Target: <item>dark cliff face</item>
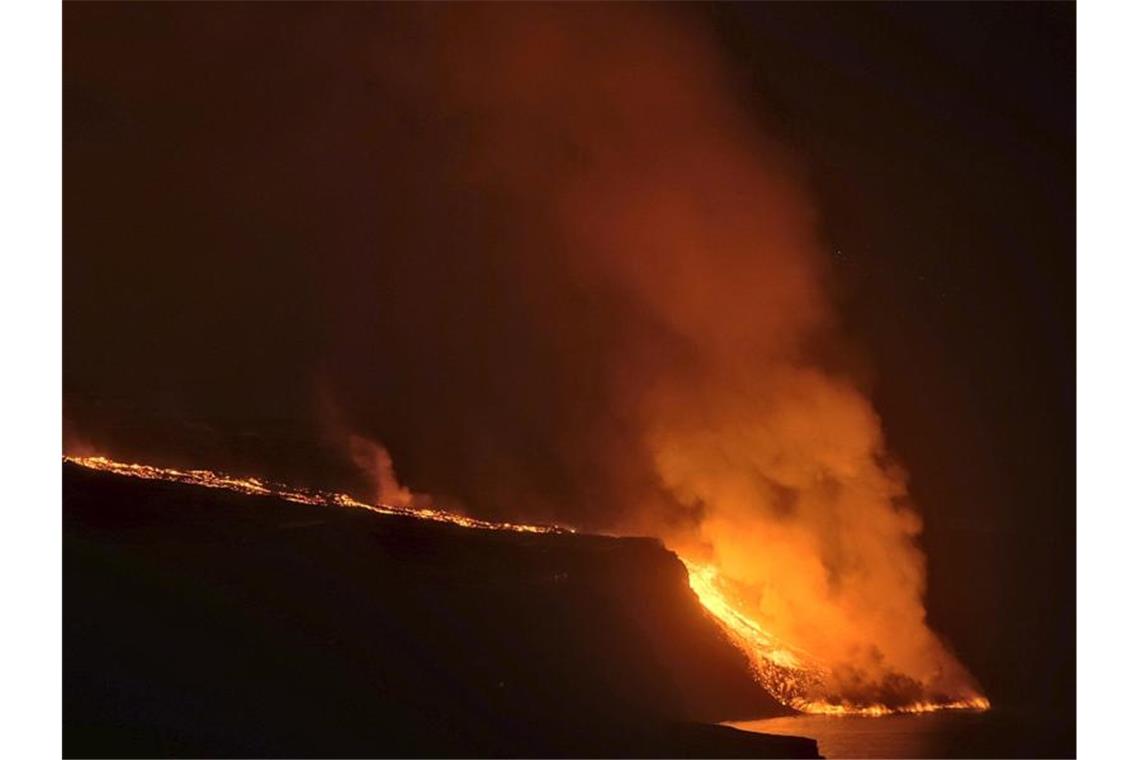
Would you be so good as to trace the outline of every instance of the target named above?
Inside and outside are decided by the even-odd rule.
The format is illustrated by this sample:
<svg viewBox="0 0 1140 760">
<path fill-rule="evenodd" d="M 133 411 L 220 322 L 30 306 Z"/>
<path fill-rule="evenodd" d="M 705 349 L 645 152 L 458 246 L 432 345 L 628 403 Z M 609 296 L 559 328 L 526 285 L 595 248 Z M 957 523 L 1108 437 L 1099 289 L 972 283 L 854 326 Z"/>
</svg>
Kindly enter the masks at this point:
<svg viewBox="0 0 1140 760">
<path fill-rule="evenodd" d="M 776 714 L 782 711 L 749 677 L 746 663 L 690 592 L 682 563 L 655 541 L 570 535 L 538 535 L 472 530 L 345 509 L 312 507 L 174 484 L 136 480 L 64 466 L 64 749 L 67 755 L 689 755 L 815 756 L 814 743 L 748 734 L 692 723 Z"/>
</svg>

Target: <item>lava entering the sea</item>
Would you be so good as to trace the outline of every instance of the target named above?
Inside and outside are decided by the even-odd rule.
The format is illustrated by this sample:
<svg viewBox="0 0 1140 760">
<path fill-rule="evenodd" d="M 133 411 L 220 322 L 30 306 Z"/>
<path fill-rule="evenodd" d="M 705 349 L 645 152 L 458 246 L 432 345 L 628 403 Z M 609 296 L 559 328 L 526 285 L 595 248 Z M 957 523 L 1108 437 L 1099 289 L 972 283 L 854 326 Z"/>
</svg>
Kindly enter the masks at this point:
<svg viewBox="0 0 1140 760">
<path fill-rule="evenodd" d="M 828 668 L 808 653 L 771 635 L 761 624 L 747 614 L 729 591 L 715 564 L 691 561 L 682 557 L 688 572 L 690 586 L 701 604 L 722 627 L 730 639 L 747 657 L 754 675 L 767 691 L 781 703 L 800 712 L 831 715 L 880 716 L 899 713 L 923 713 L 944 710 L 989 710 L 989 700 L 979 694 L 963 698 L 927 699 L 891 706 L 879 703 L 863 703 L 828 695 Z M 401 516 L 450 524 L 470 529 L 511 531 L 529 533 L 569 533 L 575 530 L 565 526 L 487 521 L 439 509 L 366 503 L 344 493 L 293 487 L 253 477 L 239 477 L 204 469 L 185 470 L 117 461 L 101 456 L 65 456 L 64 461 L 89 469 L 143 479 L 175 482 L 257 496 L 270 496 L 301 504 L 364 509 L 381 514 Z"/>
<path fill-rule="evenodd" d="M 988 710 L 991 705 L 987 698 L 979 694 L 957 698 L 923 699 L 895 705 L 861 702 L 829 694 L 828 668 L 809 654 L 772 636 L 761 624 L 747 614 L 726 589 L 715 565 L 692 562 L 683 559 L 688 571 L 690 586 L 707 611 L 718 620 L 732 641 L 748 658 L 755 677 L 779 702 L 800 712 L 825 715 L 874 717 L 903 713 L 908 714 L 927 713 L 945 710 Z"/>
</svg>

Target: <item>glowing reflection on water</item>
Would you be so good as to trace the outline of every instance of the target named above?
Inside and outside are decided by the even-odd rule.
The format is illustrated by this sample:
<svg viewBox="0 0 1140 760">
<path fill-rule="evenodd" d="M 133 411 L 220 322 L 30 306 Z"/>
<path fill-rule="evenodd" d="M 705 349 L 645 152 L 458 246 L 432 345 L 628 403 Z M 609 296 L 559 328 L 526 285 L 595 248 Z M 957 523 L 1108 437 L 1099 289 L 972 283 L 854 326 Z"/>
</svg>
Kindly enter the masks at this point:
<svg viewBox="0 0 1140 760">
<path fill-rule="evenodd" d="M 1016 743 L 1011 733 L 989 713 L 975 712 L 944 712 L 918 715 L 894 715 L 874 718 L 845 716 L 803 715 L 750 721 L 730 722 L 725 724 L 741 729 L 763 733 L 809 737 L 817 740 L 820 754 L 826 758 L 924 758 L 951 757 L 991 757 L 1008 756 L 1011 742 Z"/>
</svg>

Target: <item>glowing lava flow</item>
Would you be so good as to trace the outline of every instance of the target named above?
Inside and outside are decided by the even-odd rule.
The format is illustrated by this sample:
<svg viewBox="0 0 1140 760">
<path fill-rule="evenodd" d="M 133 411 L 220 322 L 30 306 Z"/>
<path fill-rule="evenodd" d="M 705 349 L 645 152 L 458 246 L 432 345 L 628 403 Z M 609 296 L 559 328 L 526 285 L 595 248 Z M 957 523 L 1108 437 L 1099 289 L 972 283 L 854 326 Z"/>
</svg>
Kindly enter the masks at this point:
<svg viewBox="0 0 1140 760">
<path fill-rule="evenodd" d="M 755 676 L 765 689 L 784 705 L 805 713 L 837 715 L 880 716 L 895 713 L 922 713 L 943 710 L 988 710 L 991 704 L 982 696 L 966 700 L 939 702 L 924 701 L 898 707 L 875 704 L 869 705 L 814 699 L 808 695 L 822 693 L 828 671 L 806 653 L 770 635 L 762 626 L 739 609 L 725 589 L 715 566 L 683 560 L 688 570 L 690 585 L 700 602 L 721 625 L 732 640 L 747 656 Z M 242 478 L 203 469 L 185 470 L 119 462 L 103 457 L 63 456 L 64 461 L 90 469 L 149 480 L 169 481 L 260 496 L 271 496 L 296 503 L 364 509 L 381 514 L 402 516 L 485 530 L 503 530 L 528 533 L 551 533 L 574 532 L 568 527 L 487 521 L 433 508 L 367 504 L 342 493 L 301 489 L 250 477 Z"/>
<path fill-rule="evenodd" d="M 119 462 L 100 456 L 90 457 L 63 456 L 64 461 L 95 470 L 144 479 L 170 481 L 238 492 L 250 495 L 272 496 L 292 502 L 311 505 L 359 508 L 382 514 L 403 516 L 451 524 L 467 528 L 535 533 L 574 532 L 566 527 L 487 521 L 437 509 L 421 507 L 409 507 L 364 503 L 344 493 L 300 489 L 251 477 L 241 478 L 203 469 L 185 470 Z"/>
<path fill-rule="evenodd" d="M 681 558 L 688 570 L 690 586 L 702 604 L 721 625 L 735 645 L 747 656 L 755 676 L 768 692 L 783 704 L 800 712 L 825 715 L 874 717 L 902 713 L 914 714 L 950 710 L 971 710 L 984 711 L 990 708 L 990 701 L 982 696 L 959 700 L 940 701 L 921 701 L 894 707 L 881 704 L 861 704 L 812 698 L 808 695 L 820 693 L 825 688 L 827 669 L 813 660 L 810 655 L 774 638 L 756 621 L 740 610 L 727 593 L 715 565 L 692 562 Z"/>
</svg>

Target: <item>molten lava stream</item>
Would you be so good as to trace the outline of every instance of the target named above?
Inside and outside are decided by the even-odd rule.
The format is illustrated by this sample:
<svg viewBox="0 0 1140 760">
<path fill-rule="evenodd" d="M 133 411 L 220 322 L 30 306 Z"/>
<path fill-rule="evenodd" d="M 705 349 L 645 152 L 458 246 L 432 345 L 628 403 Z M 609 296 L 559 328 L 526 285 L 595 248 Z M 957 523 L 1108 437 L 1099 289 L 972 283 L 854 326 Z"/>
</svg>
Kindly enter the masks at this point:
<svg viewBox="0 0 1140 760">
<path fill-rule="evenodd" d="M 343 493 L 297 488 L 256 478 L 240 478 L 205 469 L 182 470 L 115 461 L 101 456 L 63 456 L 64 461 L 90 469 L 149 480 L 162 480 L 227 490 L 252 495 L 272 496 L 293 502 L 311 505 L 358 508 L 389 515 L 396 515 L 452 524 L 467 528 L 535 533 L 573 532 L 569 527 L 488 521 L 428 507 L 399 506 L 382 504 L 368 504 Z"/>
<path fill-rule="evenodd" d="M 828 669 L 805 652 L 779 640 L 766 631 L 760 623 L 743 612 L 725 591 L 718 569 L 713 564 L 695 562 L 682 558 L 688 570 L 690 586 L 704 607 L 721 625 L 735 645 L 747 656 L 755 676 L 768 692 L 784 705 L 803 713 L 842 716 L 878 717 L 893 714 L 912 714 L 951 710 L 967 710 L 984 711 L 990 708 L 990 701 L 983 696 L 949 700 L 922 700 L 899 706 L 892 707 L 882 704 L 861 704 L 808 696 L 826 691 Z"/>
<path fill-rule="evenodd" d="M 757 621 L 744 612 L 725 590 L 719 570 L 714 564 L 696 562 L 681 558 L 687 569 L 691 588 L 701 603 L 726 632 L 732 642 L 745 653 L 755 676 L 764 688 L 783 704 L 800 712 L 831 715 L 879 716 L 897 713 L 922 713 L 943 710 L 988 710 L 991 703 L 980 695 L 966 699 L 917 701 L 897 708 L 879 704 L 860 704 L 818 697 L 826 692 L 828 669 L 805 652 L 773 636 Z M 100 456 L 63 456 L 64 461 L 90 469 L 129 477 L 183 483 L 259 496 L 272 496 L 293 502 L 311 505 L 357 508 L 388 515 L 395 515 L 446 523 L 473 529 L 540 533 L 573 532 L 569 527 L 488 521 L 433 508 L 364 503 L 346 494 L 297 488 L 250 477 L 241 478 L 205 469 L 183 470 L 116 461 Z"/>
</svg>

